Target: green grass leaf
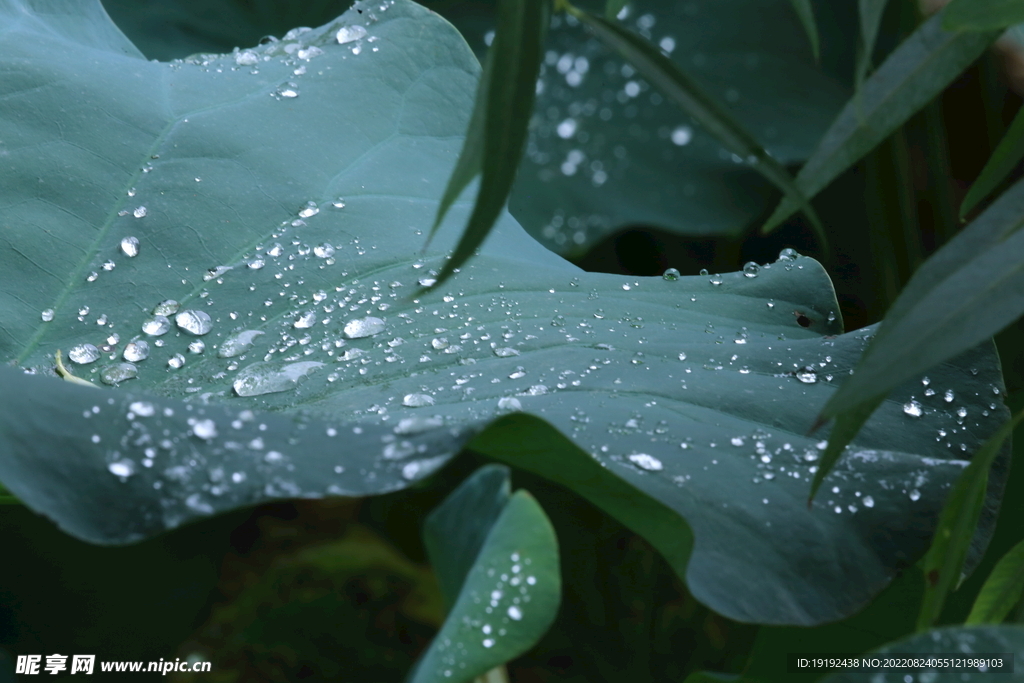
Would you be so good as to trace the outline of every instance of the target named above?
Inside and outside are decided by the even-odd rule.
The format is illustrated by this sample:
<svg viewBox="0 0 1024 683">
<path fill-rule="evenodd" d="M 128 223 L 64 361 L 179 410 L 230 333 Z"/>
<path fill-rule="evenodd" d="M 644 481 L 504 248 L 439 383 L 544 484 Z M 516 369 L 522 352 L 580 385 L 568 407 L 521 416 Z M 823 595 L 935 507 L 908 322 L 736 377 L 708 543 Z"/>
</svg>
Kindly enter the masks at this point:
<svg viewBox="0 0 1024 683">
<path fill-rule="evenodd" d="M 995 624 L 1001 623 L 1019 602 L 1024 591 L 1024 541 L 1020 541 L 1003 556 L 993 569 L 978 595 L 966 621 L 966 625 Z"/>
<path fill-rule="evenodd" d="M 871 67 L 874 50 L 878 33 L 885 8 L 889 0 L 858 0 L 860 31 L 860 45 L 855 74 L 855 84 L 859 92 L 866 76 Z"/>
<path fill-rule="evenodd" d="M 614 23 L 580 10 L 573 10 L 572 14 L 582 22 L 603 42 L 620 53 L 638 73 L 690 116 L 730 151 L 743 159 L 777 187 L 803 210 L 816 230 L 823 249 L 827 249 L 828 240 L 823 227 L 803 193 L 783 166 L 766 152 L 753 136 L 722 106 L 692 78 L 644 38 Z"/>
<path fill-rule="evenodd" d="M 1009 175 L 1024 156 L 1024 106 L 1017 114 L 980 174 L 969 190 L 960 207 L 960 216 L 961 220 L 994 191 L 999 184 Z"/>
<path fill-rule="evenodd" d="M 425 652 L 410 679 L 410 683 L 467 683 L 526 652 L 543 636 L 556 617 L 562 593 L 557 541 L 553 527 L 536 500 L 522 489 L 509 496 L 508 469 L 491 465 L 470 476 L 426 521 L 428 551 L 442 586 L 459 586 L 457 597 L 440 631 Z"/>
<path fill-rule="evenodd" d="M 481 180 L 474 207 L 464 232 L 449 260 L 438 275 L 432 288 L 437 288 L 470 258 L 487 237 L 507 203 L 522 155 L 533 106 L 550 11 L 550 0 L 499 0 L 496 35 L 485 60 L 484 74 L 475 104 L 462 154 L 450 181 L 431 232 L 433 236 L 451 203 L 467 184 L 474 171 L 480 170 Z"/>
<path fill-rule="evenodd" d="M 1016 426 L 1024 417 L 1023 411 L 1006 422 L 984 443 L 956 482 L 942 511 L 932 544 L 923 561 L 923 570 L 926 582 L 917 624 L 918 631 L 931 627 L 939 617 L 948 593 L 958 585 L 985 501 L 988 486 L 989 470 Z"/>
<path fill-rule="evenodd" d="M 998 29 L 1004 29 L 1024 22 L 1024 5 L 1017 0 L 954 0 L 946 7 L 943 28 L 952 31 L 986 31 Z"/>
<path fill-rule="evenodd" d="M 942 28 L 943 16 L 939 13 L 928 20 L 906 39 L 864 83 L 857 95 L 849 101 L 822 139 L 817 149 L 797 175 L 796 183 L 803 196 L 813 197 L 859 160 L 936 96 L 980 55 L 999 36 L 996 31 L 951 33 Z M 787 195 L 761 229 L 766 233 L 781 225 L 800 205 Z"/>
<path fill-rule="evenodd" d="M 810 0 L 789 0 L 802 25 L 807 35 L 811 48 L 813 56 L 816 61 L 820 59 L 820 39 L 816 23 L 812 4 Z"/>
</svg>

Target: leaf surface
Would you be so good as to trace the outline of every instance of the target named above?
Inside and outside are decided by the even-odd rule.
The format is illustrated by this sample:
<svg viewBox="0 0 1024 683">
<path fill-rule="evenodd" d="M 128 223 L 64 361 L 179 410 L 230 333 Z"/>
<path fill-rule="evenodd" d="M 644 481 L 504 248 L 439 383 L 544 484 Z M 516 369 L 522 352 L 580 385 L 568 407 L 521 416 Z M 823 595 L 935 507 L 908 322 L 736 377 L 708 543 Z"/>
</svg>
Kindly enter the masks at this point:
<svg viewBox="0 0 1024 683">
<path fill-rule="evenodd" d="M 0 295 L 0 358 L 19 367 L 0 367 L 0 480 L 14 495 L 79 538 L 101 543 L 126 543 L 226 510 L 281 498 L 373 495 L 401 489 L 427 476 L 465 446 L 560 481 L 652 539 L 704 604 L 739 621 L 812 624 L 855 612 L 926 549 L 947 489 L 979 444 L 1005 419 L 998 363 L 990 345 L 973 349 L 929 374 L 935 386 L 956 391 L 956 402 L 922 398 L 919 377 L 894 389 L 807 509 L 806 492 L 822 448 L 806 434 L 814 415 L 861 356 L 869 330 L 843 335 L 831 282 L 815 260 L 789 257 L 754 272 L 671 280 L 584 273 L 537 244 L 505 213 L 474 260 L 434 295 L 410 298 L 421 282 L 437 276 L 469 213 L 468 202 L 457 201 L 425 255 L 420 252 L 464 135 L 480 65 L 452 27 L 412 3 L 360 5 L 331 24 L 259 48 L 169 64 L 141 59 L 94 3 L 30 5 L 0 2 L 1 141 L 6 182 L 0 189 L 5 286 Z M 71 370 L 102 389 L 67 383 L 53 373 L 57 350 L 71 358 Z M 129 380 L 120 365 L 130 342 L 150 344 Z M 179 302 L 182 322 L 153 320 L 153 309 L 168 300 Z M 927 405 L 920 419 L 902 412 L 913 395 Z M 999 472 L 990 481 L 989 503 L 999 500 Z M 523 436 L 496 444 L 489 431 Z"/>
</svg>

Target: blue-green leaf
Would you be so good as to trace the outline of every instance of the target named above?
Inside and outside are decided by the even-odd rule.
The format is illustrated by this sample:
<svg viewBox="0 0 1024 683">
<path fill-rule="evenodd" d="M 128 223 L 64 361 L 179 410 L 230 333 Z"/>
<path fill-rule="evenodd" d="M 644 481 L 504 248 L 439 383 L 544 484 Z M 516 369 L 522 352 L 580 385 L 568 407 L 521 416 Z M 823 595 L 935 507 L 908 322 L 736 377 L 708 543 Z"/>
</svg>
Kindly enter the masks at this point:
<svg viewBox="0 0 1024 683">
<path fill-rule="evenodd" d="M 460 585 L 460 590 L 444 624 L 416 667 L 410 683 L 466 683 L 526 652 L 542 637 L 554 620 L 560 603 L 561 587 L 557 540 L 550 522 L 537 502 L 526 491 L 518 491 L 509 498 L 486 531 L 473 516 L 472 500 L 479 500 L 481 513 L 490 519 L 508 484 L 505 468 L 494 468 L 469 478 L 429 519 L 431 561 L 441 574 L 442 585 Z M 454 566 L 445 555 L 454 554 L 466 561 L 476 549 L 469 566 Z M 464 526 L 469 535 L 463 538 Z"/>
<path fill-rule="evenodd" d="M 730 151 L 744 160 L 780 189 L 805 212 L 817 231 L 822 247 L 827 248 L 827 237 L 813 209 L 800 189 L 783 166 L 766 152 L 753 136 L 720 104 L 701 87 L 696 81 L 642 37 L 612 22 L 579 10 L 574 10 L 573 15 L 582 22 L 602 41 L 622 55 L 632 67 L 670 100 L 687 113 Z"/>
</svg>

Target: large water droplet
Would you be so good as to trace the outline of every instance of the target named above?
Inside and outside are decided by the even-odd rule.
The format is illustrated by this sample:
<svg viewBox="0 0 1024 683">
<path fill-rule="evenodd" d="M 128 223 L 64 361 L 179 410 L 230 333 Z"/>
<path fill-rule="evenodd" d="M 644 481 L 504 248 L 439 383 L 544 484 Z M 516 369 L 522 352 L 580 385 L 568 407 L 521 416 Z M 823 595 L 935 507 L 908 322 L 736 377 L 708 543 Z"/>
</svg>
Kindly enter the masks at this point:
<svg viewBox="0 0 1024 683">
<path fill-rule="evenodd" d="M 167 362 L 168 366 L 173 369 L 179 369 L 184 366 L 185 362 L 185 357 L 179 353 L 175 353 Z"/>
<path fill-rule="evenodd" d="M 305 207 L 298 212 L 299 217 L 304 218 L 308 218 L 313 216 L 319 213 L 319 209 L 315 201 L 308 201 Z"/>
<path fill-rule="evenodd" d="M 197 340 L 192 341 L 188 346 L 189 353 L 197 354 L 202 354 L 205 350 L 205 343 L 201 340 Z"/>
<path fill-rule="evenodd" d="M 518 606 L 513 605 L 508 608 L 507 613 L 510 618 L 517 621 L 523 619 L 523 614 L 521 610 Z"/>
<path fill-rule="evenodd" d="M 144 206 L 138 206 L 133 212 L 134 217 L 141 218 L 146 216 L 148 212 L 147 208 Z"/>
<path fill-rule="evenodd" d="M 659 471 L 663 469 L 663 465 L 660 460 L 648 454 L 639 453 L 629 455 L 628 459 L 642 469 L 650 471 Z"/>
<path fill-rule="evenodd" d="M 743 267 L 743 272 L 744 276 L 748 278 L 752 278 L 757 277 L 761 269 L 760 265 L 755 262 L 751 261 L 746 263 Z"/>
<path fill-rule="evenodd" d="M 817 382 L 817 375 L 813 368 L 805 367 L 800 370 L 796 373 L 796 377 L 800 382 L 809 384 Z"/>
<path fill-rule="evenodd" d="M 345 26 L 338 30 L 336 35 L 336 39 L 339 44 L 344 44 L 358 40 L 366 36 L 367 32 L 365 27 L 357 25 Z"/>
<path fill-rule="evenodd" d="M 317 315 L 316 311 L 307 311 L 299 316 L 293 323 L 293 327 L 297 329 L 304 329 L 309 328 L 315 325 L 317 320 Z"/>
<path fill-rule="evenodd" d="M 46 309 L 41 312 L 41 319 L 45 322 L 49 322 L 53 320 L 54 316 L 54 309 Z"/>
<path fill-rule="evenodd" d="M 334 255 L 336 251 L 332 244 L 324 243 L 314 247 L 313 251 L 314 255 L 320 258 L 328 258 Z"/>
<path fill-rule="evenodd" d="M 511 397 L 503 397 L 498 400 L 497 407 L 502 410 L 518 411 L 523 409 L 521 403 L 517 398 Z"/>
<path fill-rule="evenodd" d="M 210 332 L 212 328 L 212 322 L 210 316 L 203 311 L 188 309 L 177 314 L 175 318 L 176 325 L 182 330 L 197 336 L 204 335 Z"/>
<path fill-rule="evenodd" d="M 78 364 L 86 364 L 94 362 L 100 357 L 100 353 L 96 346 L 86 343 L 74 346 L 69 350 L 68 355 L 69 359 Z"/>
<path fill-rule="evenodd" d="M 296 387 L 298 382 L 324 364 L 313 361 L 302 361 L 286 364 L 271 362 L 258 362 L 248 366 L 240 371 L 233 382 L 233 388 L 238 396 L 254 396 L 291 390 Z"/>
<path fill-rule="evenodd" d="M 120 248 L 125 255 L 132 258 L 138 255 L 140 246 L 139 239 L 133 236 L 129 236 L 122 239 L 120 243 Z"/>
<path fill-rule="evenodd" d="M 432 397 L 426 394 L 409 394 L 404 396 L 402 403 L 404 406 L 411 407 L 422 407 L 434 405 L 435 401 Z"/>
<path fill-rule="evenodd" d="M 872 496 L 868 495 L 863 497 L 862 502 L 865 507 L 870 508 L 874 507 L 875 503 Z"/>
<path fill-rule="evenodd" d="M 259 64 L 259 56 L 254 52 L 250 50 L 244 50 L 235 54 L 235 61 L 238 66 L 253 66 Z"/>
<path fill-rule="evenodd" d="M 103 383 L 115 386 L 124 381 L 136 378 L 138 373 L 137 368 L 134 364 L 126 362 L 127 363 L 119 363 L 107 366 L 102 369 L 100 373 L 100 378 Z"/>
<path fill-rule="evenodd" d="M 778 259 L 780 261 L 791 261 L 796 259 L 799 257 L 799 253 L 794 249 L 790 248 L 786 248 L 780 251 Z"/>
<path fill-rule="evenodd" d="M 131 341 L 126 345 L 123 353 L 123 357 L 126 361 L 135 362 L 145 360 L 149 354 L 149 343 L 143 340 Z"/>
<path fill-rule="evenodd" d="M 222 358 L 231 358 L 242 354 L 253 345 L 255 338 L 264 334 L 264 331 L 254 330 L 244 330 L 228 338 L 220 344 L 218 351 L 218 356 Z"/>
<path fill-rule="evenodd" d="M 917 418 L 923 414 L 922 406 L 917 400 L 911 400 L 903 405 L 903 411 L 906 415 Z"/>
<path fill-rule="evenodd" d="M 520 355 L 519 351 L 515 349 L 507 347 L 497 348 L 493 349 L 495 356 L 502 357 L 509 357 L 516 356 Z"/>
<path fill-rule="evenodd" d="M 167 333 L 170 329 L 170 321 L 166 316 L 160 315 L 155 315 L 154 317 L 144 322 L 141 329 L 146 334 L 152 336 L 160 336 Z"/>
<path fill-rule="evenodd" d="M 368 317 L 352 320 L 346 323 L 344 327 L 344 333 L 347 338 L 362 338 L 371 336 L 381 333 L 385 328 L 385 323 L 382 319 L 374 317 Z"/>
<path fill-rule="evenodd" d="M 943 398 L 945 402 L 950 403 L 954 401 L 955 397 L 953 390 L 949 389 L 945 391 Z"/>
<path fill-rule="evenodd" d="M 679 270 L 675 268 L 669 268 L 664 271 L 662 276 L 664 280 L 675 281 L 679 279 L 681 275 Z"/>
<path fill-rule="evenodd" d="M 159 302 L 154 308 L 152 312 L 154 316 L 170 316 L 175 314 L 179 310 L 180 306 L 179 302 L 169 299 Z"/>
</svg>

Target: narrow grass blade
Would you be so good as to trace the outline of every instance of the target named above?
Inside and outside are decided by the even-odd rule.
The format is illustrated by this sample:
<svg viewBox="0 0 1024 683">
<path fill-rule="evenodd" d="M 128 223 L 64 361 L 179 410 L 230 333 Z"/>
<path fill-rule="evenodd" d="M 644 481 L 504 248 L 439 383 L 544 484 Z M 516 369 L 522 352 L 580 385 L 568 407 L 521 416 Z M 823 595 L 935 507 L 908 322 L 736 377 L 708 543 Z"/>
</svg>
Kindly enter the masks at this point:
<svg viewBox="0 0 1024 683">
<path fill-rule="evenodd" d="M 926 586 L 917 623 L 918 631 L 931 627 L 939 617 L 947 595 L 957 584 L 983 507 L 990 467 L 1003 444 L 1024 416 L 1024 410 L 1008 421 L 982 445 L 954 486 L 942 512 L 932 545 L 923 561 Z"/>
<path fill-rule="evenodd" d="M 820 60 L 820 41 L 812 5 L 810 0 L 790 0 L 791 4 L 799 19 L 807 35 L 815 61 Z"/>
<path fill-rule="evenodd" d="M 812 481 L 808 499 L 808 506 L 812 503 L 814 498 L 824 479 L 838 461 L 846 447 L 858 433 L 860 429 L 884 400 L 885 396 L 881 395 L 873 399 L 857 405 L 851 409 L 838 415 L 830 433 L 827 447 L 821 455 L 817 470 Z M 816 430 L 824 422 L 820 421 L 812 430 Z"/>
<path fill-rule="evenodd" d="M 1005 179 L 1024 156 L 1024 106 L 1018 112 L 1010 126 L 977 179 L 972 185 L 962 203 L 959 216 L 963 219 L 980 202 L 990 195 L 1001 182 Z"/>
<path fill-rule="evenodd" d="M 857 89 L 859 91 L 870 68 L 875 45 L 882 17 L 888 0 L 859 0 L 858 6 L 859 12 L 861 43 L 856 67 L 855 78 Z"/>
<path fill-rule="evenodd" d="M 824 136 L 817 149 L 798 174 L 796 182 L 802 196 L 813 197 L 854 164 L 936 96 L 975 60 L 998 35 L 997 31 L 950 33 L 942 28 L 943 17 L 941 12 L 929 19 L 900 45 L 865 82 L 862 89 L 849 101 Z M 766 233 L 780 225 L 801 206 L 788 193 L 761 230 Z"/>
<path fill-rule="evenodd" d="M 781 190 L 788 201 L 805 212 L 817 232 L 823 248 L 827 248 L 827 237 L 816 215 L 792 177 L 778 161 L 771 157 L 728 111 L 703 90 L 700 85 L 645 39 L 618 25 L 575 8 L 568 8 L 569 12 L 585 24 L 600 40 L 623 56 L 642 76 L 692 117 L 730 151 L 747 160 L 753 167 Z"/>
<path fill-rule="evenodd" d="M 468 224 L 454 251 L 431 288 L 438 287 L 469 259 L 486 238 L 507 201 L 524 148 L 543 52 L 543 43 L 549 22 L 550 0 L 500 0 L 496 19 L 497 33 L 485 61 L 484 72 L 463 150 L 444 195 L 435 226 L 454 200 L 479 170 L 481 178 L 480 186 Z"/>
<path fill-rule="evenodd" d="M 953 0 L 946 8 L 943 29 L 954 31 L 960 30 L 981 31 L 997 29 L 1004 29 L 1024 22 L 1024 4 L 1019 0 Z"/>
<path fill-rule="evenodd" d="M 983 586 L 965 623 L 967 625 L 1002 623 L 1014 606 L 1019 603 L 1024 592 L 1024 540 L 1017 544 L 1000 559 Z"/>
<path fill-rule="evenodd" d="M 620 11 L 624 8 L 628 1 L 629 0 L 606 0 L 604 16 L 610 21 L 616 19 Z"/>
</svg>

